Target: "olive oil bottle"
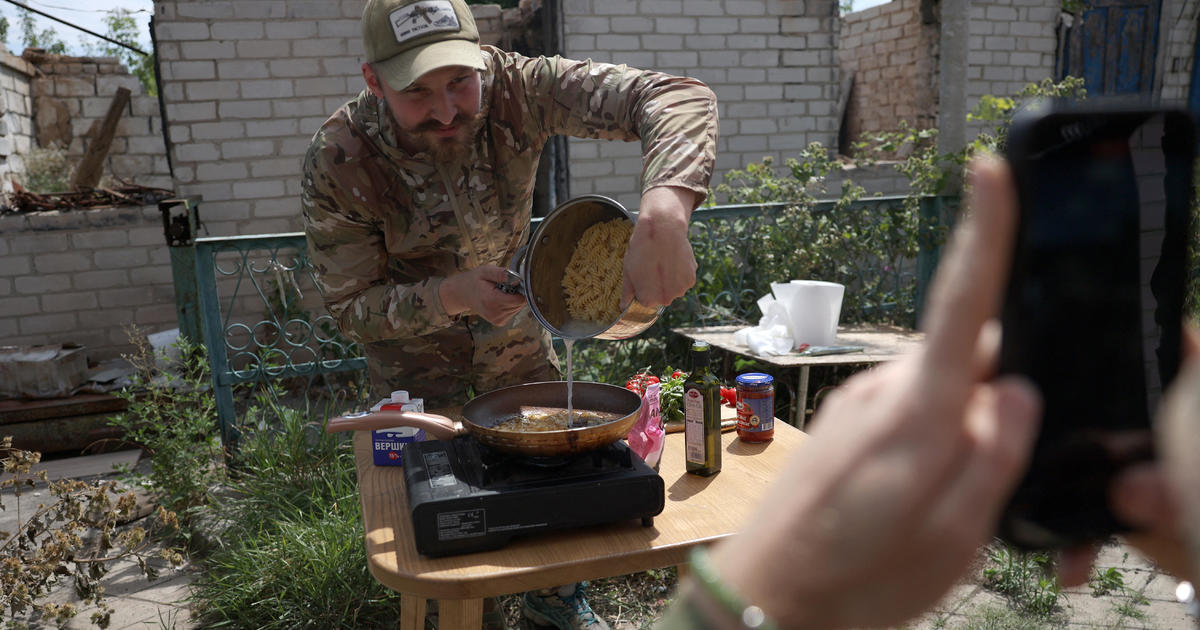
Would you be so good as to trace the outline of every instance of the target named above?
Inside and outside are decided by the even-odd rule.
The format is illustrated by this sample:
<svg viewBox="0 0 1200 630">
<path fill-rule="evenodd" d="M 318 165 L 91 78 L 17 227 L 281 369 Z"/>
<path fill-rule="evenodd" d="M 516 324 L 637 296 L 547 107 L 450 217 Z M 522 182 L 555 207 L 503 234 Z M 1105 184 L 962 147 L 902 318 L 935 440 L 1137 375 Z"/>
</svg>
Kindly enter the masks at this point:
<svg viewBox="0 0 1200 630">
<path fill-rule="evenodd" d="M 684 384 L 684 399 L 686 472 L 702 476 L 710 476 L 719 472 L 721 465 L 720 380 L 711 372 L 710 365 L 709 343 L 696 341 L 691 348 L 692 369 Z"/>
</svg>

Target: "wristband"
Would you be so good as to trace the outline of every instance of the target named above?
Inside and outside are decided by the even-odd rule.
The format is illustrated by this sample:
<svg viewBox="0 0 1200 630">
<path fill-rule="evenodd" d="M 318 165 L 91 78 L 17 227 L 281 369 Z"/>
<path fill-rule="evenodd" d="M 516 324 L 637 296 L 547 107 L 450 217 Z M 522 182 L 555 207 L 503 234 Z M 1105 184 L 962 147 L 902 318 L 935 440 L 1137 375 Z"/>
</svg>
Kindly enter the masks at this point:
<svg viewBox="0 0 1200 630">
<path fill-rule="evenodd" d="M 721 580 L 712 564 L 710 557 L 705 546 L 695 546 L 690 553 L 691 566 L 696 583 L 700 585 L 703 592 L 714 601 L 728 614 L 741 622 L 741 625 L 750 630 L 779 630 L 777 625 L 765 615 L 764 611 L 757 606 L 748 604 L 733 590 Z"/>
</svg>

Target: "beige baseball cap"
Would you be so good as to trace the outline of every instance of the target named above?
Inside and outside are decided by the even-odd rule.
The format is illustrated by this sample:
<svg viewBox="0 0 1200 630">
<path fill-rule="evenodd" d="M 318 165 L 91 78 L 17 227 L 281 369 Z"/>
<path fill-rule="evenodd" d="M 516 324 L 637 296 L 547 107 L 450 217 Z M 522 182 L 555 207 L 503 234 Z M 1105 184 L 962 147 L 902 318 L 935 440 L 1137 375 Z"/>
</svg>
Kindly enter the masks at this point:
<svg viewBox="0 0 1200 630">
<path fill-rule="evenodd" d="M 485 66 L 480 53 L 478 31 L 471 11 L 463 0 L 368 0 L 362 15 L 361 24 L 367 60 L 389 87 L 395 90 L 403 90 L 427 72 L 449 66 L 465 66 L 483 70 Z"/>
</svg>

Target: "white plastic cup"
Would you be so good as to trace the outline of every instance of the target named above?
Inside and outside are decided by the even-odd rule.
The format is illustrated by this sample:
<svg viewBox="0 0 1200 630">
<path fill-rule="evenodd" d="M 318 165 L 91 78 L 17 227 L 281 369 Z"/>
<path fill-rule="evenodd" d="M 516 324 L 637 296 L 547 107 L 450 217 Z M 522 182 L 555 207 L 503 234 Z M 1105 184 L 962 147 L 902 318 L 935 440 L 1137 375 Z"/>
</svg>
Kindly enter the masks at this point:
<svg viewBox="0 0 1200 630">
<path fill-rule="evenodd" d="M 793 350 L 804 344 L 815 346 L 834 345 L 845 287 L 837 283 L 811 280 L 792 280 L 782 292 L 790 295 L 787 304 L 793 339 Z M 777 291 L 776 298 L 781 295 Z M 771 289 L 775 290 L 774 282 Z"/>
</svg>

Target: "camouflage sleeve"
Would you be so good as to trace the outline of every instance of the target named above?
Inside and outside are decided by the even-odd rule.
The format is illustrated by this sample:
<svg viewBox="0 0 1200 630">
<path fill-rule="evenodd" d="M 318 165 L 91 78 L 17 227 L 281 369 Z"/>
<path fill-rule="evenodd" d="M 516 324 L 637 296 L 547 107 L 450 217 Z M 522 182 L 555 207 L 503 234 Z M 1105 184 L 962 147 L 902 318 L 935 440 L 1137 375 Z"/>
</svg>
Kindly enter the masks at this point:
<svg viewBox="0 0 1200 630">
<path fill-rule="evenodd" d="M 641 141 L 643 154 L 642 191 L 658 186 L 677 186 L 690 189 L 705 197 L 714 169 L 718 122 L 717 105 L 714 93 L 699 80 L 588 60 L 577 61 L 555 57 L 525 58 L 513 63 L 510 70 L 524 86 L 528 101 L 526 108 L 535 124 L 543 125 L 546 135 L 561 134 L 579 137 Z"/>
<path fill-rule="evenodd" d="M 304 227 L 317 287 L 322 292 L 326 307 L 344 335 L 360 343 L 419 336 L 450 326 L 453 320 L 444 310 L 437 293 L 443 278 L 433 277 L 409 284 L 397 284 L 388 280 L 387 253 L 381 228 L 364 206 L 346 193 L 348 177 L 356 177 L 347 170 L 362 170 L 358 166 L 346 163 L 334 164 L 337 152 L 324 150 L 319 136 L 306 156 L 302 184 L 302 206 Z"/>
</svg>

